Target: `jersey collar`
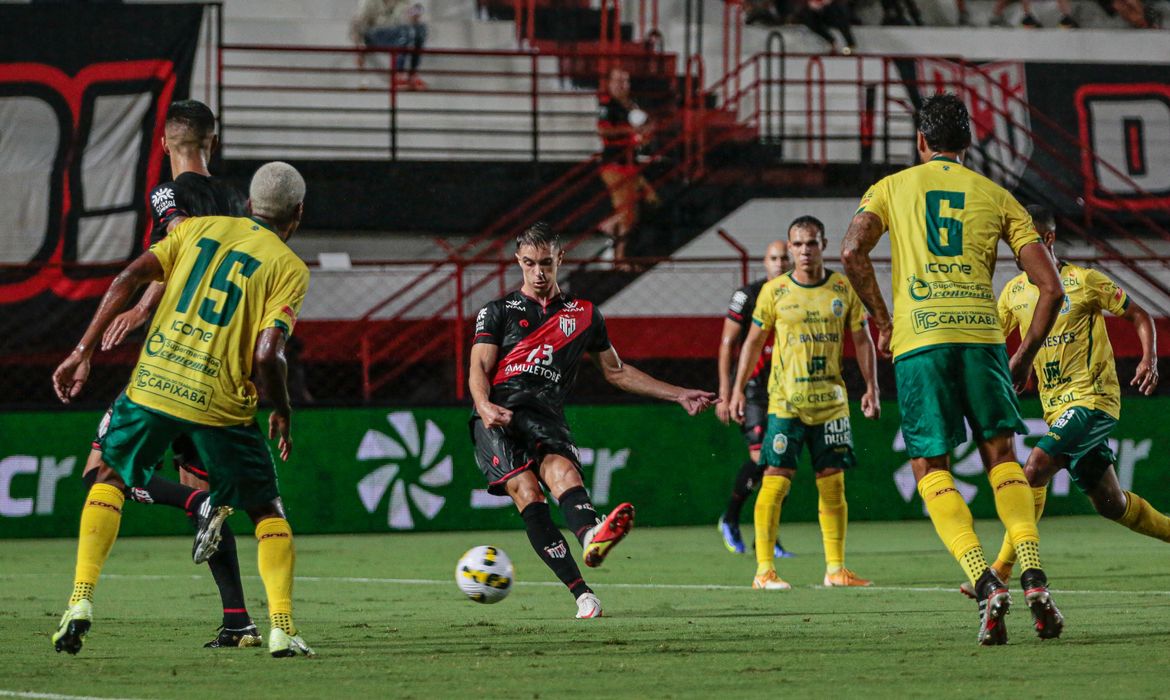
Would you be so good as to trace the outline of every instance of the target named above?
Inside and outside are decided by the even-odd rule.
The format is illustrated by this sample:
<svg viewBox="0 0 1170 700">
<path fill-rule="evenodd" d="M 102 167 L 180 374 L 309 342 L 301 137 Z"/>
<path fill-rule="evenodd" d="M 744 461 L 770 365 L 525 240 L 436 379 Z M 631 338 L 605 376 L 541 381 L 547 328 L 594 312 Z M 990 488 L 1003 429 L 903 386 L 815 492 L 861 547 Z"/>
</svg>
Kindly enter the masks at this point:
<svg viewBox="0 0 1170 700">
<path fill-rule="evenodd" d="M 948 156 L 940 155 L 935 155 L 931 159 L 930 158 L 931 162 L 938 161 L 945 161 L 956 164 L 962 164 L 957 160 Z"/>
<path fill-rule="evenodd" d="M 824 269 L 824 277 L 818 282 L 811 284 L 804 284 L 798 281 L 795 277 L 795 270 L 786 273 L 792 281 L 795 284 L 800 287 L 809 289 L 821 287 L 828 281 L 831 276 L 831 272 L 827 269 Z"/>
<path fill-rule="evenodd" d="M 279 236 L 279 234 L 270 224 L 259 218 L 254 216 L 250 216 L 249 218 L 256 224 L 262 227 Z"/>
</svg>

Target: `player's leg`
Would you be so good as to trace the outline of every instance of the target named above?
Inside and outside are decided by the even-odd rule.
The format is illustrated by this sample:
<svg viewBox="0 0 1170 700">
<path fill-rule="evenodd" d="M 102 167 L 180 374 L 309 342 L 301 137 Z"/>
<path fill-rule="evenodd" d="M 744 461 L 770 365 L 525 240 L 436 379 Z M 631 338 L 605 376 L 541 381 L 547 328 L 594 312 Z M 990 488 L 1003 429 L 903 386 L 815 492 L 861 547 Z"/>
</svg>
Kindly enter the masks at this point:
<svg viewBox="0 0 1170 700">
<path fill-rule="evenodd" d="M 1007 588 L 989 570 L 982 546 L 974 530 L 971 512 L 956 486 L 950 470 L 949 455 L 954 448 L 966 441 L 963 411 L 956 401 L 966 393 L 961 372 L 962 362 L 958 349 L 941 346 L 895 361 L 895 374 L 903 436 L 918 490 L 937 533 L 943 543 L 958 562 L 977 593 L 980 611 L 979 644 L 1006 644 L 1007 636 L 1003 621 L 1011 602 Z"/>
<path fill-rule="evenodd" d="M 740 523 L 742 507 L 752 491 L 759 483 L 762 476 L 763 467 L 760 463 L 761 444 L 766 430 L 767 416 L 766 402 L 761 406 L 759 401 L 750 401 L 746 404 L 742 433 L 749 450 L 749 459 L 741 465 L 736 475 L 728 503 L 718 525 L 726 548 L 733 553 L 740 554 L 744 553 L 745 547 L 740 530 Z"/>
<path fill-rule="evenodd" d="M 182 435 L 172 443 L 172 449 L 182 485 L 195 491 L 196 496 L 192 499 L 186 514 L 196 531 L 196 544 L 215 542 L 215 550 L 206 561 L 220 595 L 222 610 L 221 628 L 216 638 L 203 645 L 208 648 L 260 646 L 263 641 L 247 610 L 242 582 L 235 535 L 225 518 L 217 519 L 210 503 L 209 486 L 205 465 L 189 436 Z M 212 527 L 222 521 L 217 528 Z"/>
<path fill-rule="evenodd" d="M 795 418 L 782 418 L 769 414 L 767 421 L 767 428 L 761 448 L 761 463 L 765 466 L 754 510 L 754 532 L 757 566 L 752 588 L 762 590 L 785 590 L 791 588 L 788 583 L 779 577 L 775 567 L 774 544 L 777 538 L 783 503 L 790 490 L 798 459 L 806 439 L 806 426 Z"/>
<path fill-rule="evenodd" d="M 1137 533 L 1170 543 L 1170 517 L 1160 512 L 1139 495 L 1122 489 L 1114 468 L 1115 458 L 1107 443 L 1101 442 L 1077 461 L 1069 470 L 1074 482 L 1090 499 L 1098 513 Z"/>
<path fill-rule="evenodd" d="M 295 547 L 293 533 L 282 507 L 273 460 L 264 437 L 256 423 L 224 427 L 201 426 L 186 431 L 209 476 L 211 517 L 222 519 L 237 509 L 245 511 L 255 525 L 258 570 L 265 589 L 271 626 L 268 642 L 269 653 L 274 657 L 312 656 L 313 652 L 301 637 L 294 621 L 292 596 L 295 565 Z"/>
<path fill-rule="evenodd" d="M 165 452 L 166 446 L 179 427 L 178 423 L 157 414 L 145 411 L 122 396 L 115 402 L 101 444 L 103 458 L 97 467 L 88 473 L 86 480 L 91 486 L 81 513 L 74 583 L 68 608 L 52 638 L 56 650 L 76 654 L 80 650 L 91 623 L 94 590 L 119 531 L 126 486 L 140 485 L 149 480 L 155 465 Z"/>
<path fill-rule="evenodd" d="M 826 572 L 823 582 L 825 586 L 869 586 L 872 582 L 858 576 L 845 566 L 845 545 L 848 517 L 848 506 L 845 496 L 845 471 L 855 466 L 850 420 L 847 415 L 810 428 L 810 443 L 818 493 L 818 518 L 821 529 L 826 563 Z"/>
</svg>

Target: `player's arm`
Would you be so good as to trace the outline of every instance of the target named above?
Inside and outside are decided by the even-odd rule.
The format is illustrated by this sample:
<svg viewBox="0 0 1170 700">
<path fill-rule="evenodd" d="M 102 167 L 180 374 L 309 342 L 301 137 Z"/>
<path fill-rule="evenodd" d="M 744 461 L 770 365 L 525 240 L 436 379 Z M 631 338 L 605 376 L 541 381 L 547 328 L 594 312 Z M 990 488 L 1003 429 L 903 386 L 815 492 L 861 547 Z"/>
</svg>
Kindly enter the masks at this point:
<svg viewBox="0 0 1170 700">
<path fill-rule="evenodd" d="M 286 335 L 283 329 L 276 327 L 270 327 L 262 331 L 257 339 L 252 362 L 265 397 L 273 403 L 273 410 L 269 418 L 269 439 L 279 437 L 279 448 L 281 459 L 287 461 L 292 449 L 291 430 L 291 408 L 287 380 L 287 360 L 285 355 Z"/>
<path fill-rule="evenodd" d="M 98 341 L 117 313 L 123 309 L 135 292 L 145 284 L 164 278 L 164 268 L 154 253 L 147 250 L 117 276 L 103 297 L 83 337 L 67 358 L 58 366 L 53 375 L 54 390 L 61 401 L 66 404 L 80 393 L 88 377 L 91 358 Z"/>
<path fill-rule="evenodd" d="M 740 350 L 738 367 L 735 377 L 729 410 L 732 418 L 739 424 L 743 421 L 746 401 L 745 388 L 767 340 L 767 335 L 763 328 L 753 320 L 752 324 Z"/>
<path fill-rule="evenodd" d="M 718 353 L 718 394 L 720 401 L 715 410 L 717 418 L 724 424 L 728 424 L 730 419 L 729 406 L 731 398 L 732 366 L 732 356 L 738 353 L 739 348 L 737 343 L 740 327 L 736 322 L 725 317 L 723 325 Z"/>
<path fill-rule="evenodd" d="M 877 364 L 875 348 L 867 326 L 863 324 L 861 328 L 852 331 L 852 335 L 857 361 L 867 388 L 861 399 L 861 406 L 863 414 L 866 418 L 875 419 L 880 418 L 880 392 L 877 377 Z"/>
<path fill-rule="evenodd" d="M 105 332 L 102 339 L 102 349 L 107 350 L 121 344 L 129 333 L 141 326 L 150 318 L 162 297 L 165 290 L 165 284 L 156 281 L 150 284 L 136 305 L 130 309 L 119 314 L 110 325 Z M 181 210 L 175 210 L 166 220 L 166 229 L 169 233 L 189 216 Z"/>
<path fill-rule="evenodd" d="M 870 254 L 884 232 L 884 226 L 879 216 L 867 211 L 861 211 L 854 216 L 847 231 L 842 248 L 842 262 L 846 275 L 869 313 L 871 322 L 875 325 L 879 333 L 877 350 L 884 357 L 890 357 L 890 343 L 892 331 L 892 320 L 886 303 L 879 287 Z"/>
<path fill-rule="evenodd" d="M 477 343 L 472 346 L 471 353 L 469 379 L 469 388 L 476 411 L 487 428 L 503 427 L 509 424 L 512 417 L 512 411 L 489 401 L 491 387 L 490 374 L 496 366 L 498 356 L 499 346 L 488 343 Z"/>
<path fill-rule="evenodd" d="M 1013 384 L 1017 391 L 1022 391 L 1027 382 L 1035 357 L 1057 318 L 1064 294 L 1058 271 L 1047 248 L 1039 241 L 1026 244 L 1019 249 L 1019 260 L 1021 267 L 1039 291 L 1031 323 L 1026 333 L 1022 334 L 1021 344 L 1009 362 Z"/>
<path fill-rule="evenodd" d="M 677 403 L 690 415 L 696 415 L 717 402 L 719 398 L 713 393 L 700 390 L 683 388 L 658 380 L 631 366 L 623 363 L 612 346 L 603 351 L 592 353 L 594 360 L 610 384 L 626 392 Z"/>
<path fill-rule="evenodd" d="M 1142 359 L 1137 368 L 1130 385 L 1139 387 L 1139 391 L 1145 395 L 1150 395 L 1154 392 L 1159 380 L 1157 365 L 1156 334 L 1156 327 L 1150 315 L 1139 305 L 1130 298 L 1122 318 L 1134 324 L 1142 346 Z"/>
</svg>

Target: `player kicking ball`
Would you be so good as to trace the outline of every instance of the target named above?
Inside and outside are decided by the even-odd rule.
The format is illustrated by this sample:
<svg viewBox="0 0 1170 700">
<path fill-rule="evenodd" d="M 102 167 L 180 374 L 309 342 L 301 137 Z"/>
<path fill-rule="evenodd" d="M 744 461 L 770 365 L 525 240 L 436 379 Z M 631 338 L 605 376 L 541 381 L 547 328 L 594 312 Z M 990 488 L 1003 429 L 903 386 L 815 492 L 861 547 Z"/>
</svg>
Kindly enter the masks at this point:
<svg viewBox="0 0 1170 700">
<path fill-rule="evenodd" d="M 1042 513 L 1050 480 L 1061 469 L 1068 469 L 1073 482 L 1090 499 L 1098 513 L 1138 533 L 1170 542 L 1170 520 L 1137 494 L 1122 490 L 1114 467 L 1115 459 L 1107 441 L 1120 415 L 1120 389 L 1113 353 L 1102 314 L 1105 310 L 1134 324 L 1144 352 L 1131 383 L 1146 395 L 1152 394 L 1158 383 L 1155 326 L 1148 313 L 1103 273 L 1058 260 L 1055 252 L 1056 226 L 1052 211 L 1032 205 L 1028 207 L 1037 231 L 1059 269 L 1067 300 L 1034 361 L 1048 433 L 1038 441 L 1029 456 L 1024 470 L 1032 490 L 1037 521 Z M 998 313 L 1006 335 L 1017 328 L 1025 335 L 1032 324 L 1038 291 L 1024 273 L 1010 281 L 999 296 Z M 1006 537 L 992 568 L 1003 581 L 1008 579 L 1018 556 L 1010 538 Z M 961 590 L 970 597 L 975 590 L 965 582 Z"/>
<path fill-rule="evenodd" d="M 588 351 L 610 384 L 630 393 L 676 402 L 693 417 L 718 401 L 712 392 L 682 388 L 655 379 L 621 361 L 609 340 L 602 315 L 591 302 L 562 294 L 556 277 L 564 255 L 558 237 L 546 223 L 537 222 L 517 237 L 516 258 L 523 274 L 522 289 L 487 304 L 477 316 L 470 362 L 469 386 L 474 404 L 470 427 L 477 463 L 488 482 L 489 493 L 511 497 L 525 524 L 534 551 L 577 600 L 577 619 L 600 618 L 603 606 L 583 578 L 564 538 L 553 522 L 544 487 L 556 499 L 567 524 L 582 545 L 585 565 L 597 568 L 634 525 L 635 508 L 624 502 L 603 519 L 599 517 L 583 484 L 580 461 L 562 407 L 574 381 L 582 355 Z"/>
<path fill-rule="evenodd" d="M 844 471 L 854 466 L 848 399 L 842 376 L 844 338 L 851 334 L 867 389 L 860 402 L 866 418 L 876 419 L 880 416 L 875 353 L 861 302 L 844 275 L 826 270 L 822 259 L 826 243 L 823 224 L 813 216 L 802 216 L 793 221 L 788 230 L 788 249 L 794 259 L 795 269 L 763 284 L 754 307 L 751 328 L 741 350 L 730 410 L 737 423 L 745 421 L 745 386 L 769 336 L 775 337 L 769 391 L 767 430 L 762 441 L 761 464 L 766 466 L 754 511 L 757 566 L 753 589 L 782 591 L 792 587 L 777 574 L 771 545 L 777 536 L 782 505 L 790 489 L 800 455 L 807 444 L 816 478 L 819 517 L 826 562 L 825 586 L 868 586 L 872 584 L 843 566 L 848 513 L 844 490 Z"/>
</svg>

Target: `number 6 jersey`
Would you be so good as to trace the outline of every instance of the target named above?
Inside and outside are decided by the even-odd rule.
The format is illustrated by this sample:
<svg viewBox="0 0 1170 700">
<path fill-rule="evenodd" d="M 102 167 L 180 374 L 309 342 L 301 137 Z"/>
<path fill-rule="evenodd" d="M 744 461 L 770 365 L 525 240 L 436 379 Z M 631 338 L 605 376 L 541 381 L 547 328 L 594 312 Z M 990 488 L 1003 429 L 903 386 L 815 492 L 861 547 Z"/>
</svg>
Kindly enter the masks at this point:
<svg viewBox="0 0 1170 700">
<path fill-rule="evenodd" d="M 127 390 L 128 398 L 139 405 L 200 424 L 216 426 L 240 425 L 251 421 L 256 411 L 257 391 L 250 379 L 256 341 L 262 330 L 277 327 L 290 336 L 308 288 L 308 268 L 268 226 L 253 219 L 229 217 L 199 217 L 181 221 L 166 238 L 149 248 L 163 267 L 166 289 L 149 326 L 146 338 Z"/>
<path fill-rule="evenodd" d="M 496 344 L 499 348 L 497 364 L 490 378 L 492 383 L 490 402 L 510 409 L 520 406 L 536 409 L 551 415 L 560 415 L 566 397 L 574 382 L 582 354 L 602 352 L 611 347 L 601 312 L 590 302 L 560 294 L 545 304 L 518 291 L 486 304 L 477 316 L 473 344 Z"/>
<path fill-rule="evenodd" d="M 901 171 L 880 180 L 864 196 L 856 213 L 868 212 L 877 216 L 890 234 L 893 265 L 893 331 L 891 347 L 895 360 L 934 346 L 957 344 L 1004 344 L 996 308 L 996 295 L 991 284 L 999 239 L 1007 241 L 1016 257 L 1023 245 L 1039 241 L 1029 214 L 1008 191 L 981 175 L 948 158 L 940 157 Z"/>
</svg>

